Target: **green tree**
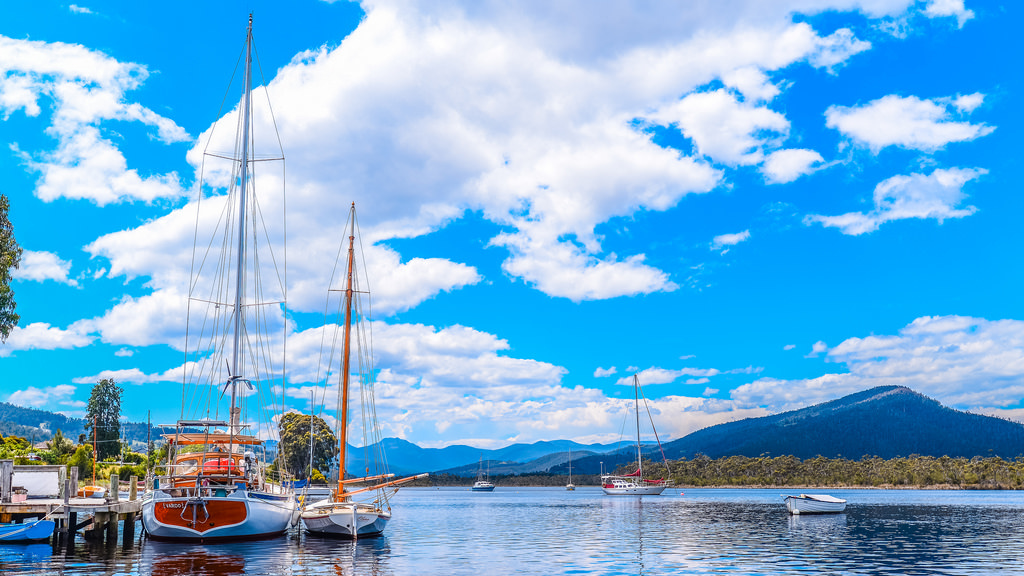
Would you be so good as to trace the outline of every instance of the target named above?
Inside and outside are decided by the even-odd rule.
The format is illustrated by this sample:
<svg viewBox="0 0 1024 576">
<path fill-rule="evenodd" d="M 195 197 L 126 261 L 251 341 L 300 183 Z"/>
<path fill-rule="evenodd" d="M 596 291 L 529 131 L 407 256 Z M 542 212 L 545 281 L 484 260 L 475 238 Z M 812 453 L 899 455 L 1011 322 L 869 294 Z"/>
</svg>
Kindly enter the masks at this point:
<svg viewBox="0 0 1024 576">
<path fill-rule="evenodd" d="M 62 462 L 74 449 L 72 442 L 65 437 L 59 428 L 54 435 L 50 442 L 50 450 L 58 460 Z"/>
<path fill-rule="evenodd" d="M 96 440 L 97 459 L 103 460 L 109 457 L 117 457 L 120 453 L 120 418 L 122 390 L 113 379 L 103 379 L 93 386 L 87 407 L 85 428 L 88 432 L 88 441 Z"/>
<path fill-rule="evenodd" d="M 310 433 L 312 420 L 313 438 L 313 468 L 319 470 L 327 470 L 338 453 L 337 438 L 325 421 L 319 417 L 291 412 L 282 417 L 279 425 L 280 439 L 278 461 L 283 463 L 280 467 L 299 478 L 308 478 L 310 471 Z"/>
<path fill-rule="evenodd" d="M 91 447 L 83 445 L 78 447 L 72 456 L 68 459 L 68 465 L 78 467 L 79 471 L 79 479 L 86 479 L 92 472 L 93 460 Z"/>
<path fill-rule="evenodd" d="M 13 234 L 13 227 L 8 217 L 9 201 L 5 195 L 0 194 L 0 343 L 5 342 L 13 329 L 18 324 L 20 317 L 16 312 L 16 304 L 13 291 L 10 286 L 11 278 L 11 270 L 19 268 L 22 251 Z"/>
</svg>

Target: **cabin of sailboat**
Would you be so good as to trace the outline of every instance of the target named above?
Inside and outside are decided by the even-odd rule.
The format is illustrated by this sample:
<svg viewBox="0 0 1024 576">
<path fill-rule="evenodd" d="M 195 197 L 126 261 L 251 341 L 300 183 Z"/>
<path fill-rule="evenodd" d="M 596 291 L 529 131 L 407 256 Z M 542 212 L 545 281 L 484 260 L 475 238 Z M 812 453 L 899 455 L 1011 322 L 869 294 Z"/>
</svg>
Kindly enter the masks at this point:
<svg viewBox="0 0 1024 576">
<path fill-rule="evenodd" d="M 336 488 L 329 498 L 303 507 L 300 517 L 307 531 L 316 535 L 356 538 L 381 535 L 391 517 L 389 498 L 399 485 L 428 475 L 422 474 L 397 480 L 388 470 L 382 442 L 383 438 L 377 421 L 373 393 L 373 360 L 368 286 L 364 286 L 366 271 L 356 264 L 356 240 L 358 228 L 354 202 L 351 207 L 346 232 L 348 246 L 345 270 L 345 288 L 328 292 L 340 293 L 338 314 L 343 320 L 334 326 L 334 335 L 325 326 L 323 342 L 331 344 L 322 347 L 321 368 L 325 380 L 335 371 L 339 375 L 337 420 L 338 424 L 339 462 Z M 361 411 L 360 418 L 365 464 L 362 477 L 346 478 L 346 463 L 353 450 L 348 441 L 350 424 L 353 420 L 350 398 L 354 384 L 351 380 L 354 371 L 357 376 Z M 356 366 L 352 365 L 353 348 L 356 356 Z"/>
<path fill-rule="evenodd" d="M 259 155 L 253 141 L 253 58 L 255 54 L 250 16 L 245 39 L 242 95 L 232 114 L 239 120 L 232 140 L 211 129 L 200 175 L 218 172 L 206 163 L 221 162 L 219 185 L 226 189 L 226 195 L 201 176 L 198 193 L 196 243 L 189 287 L 181 418 L 173 426 L 176 433 L 165 435 L 169 456 L 151 491 L 143 497 L 142 524 L 150 538 L 177 541 L 208 541 L 262 538 L 280 535 L 295 522 L 295 496 L 286 486 L 286 473 L 268 466 L 262 432 L 274 430 L 270 420 L 280 409 L 273 394 L 284 385 L 284 259 L 274 254 L 275 242 L 269 240 L 267 231 L 275 228 L 262 219 L 275 196 L 257 193 L 255 163 L 275 159 L 284 169 L 279 140 L 274 154 Z M 217 221 L 207 241 L 198 224 Z M 235 147 L 233 152 L 211 151 L 211 143 Z M 277 228 L 283 234 L 283 221 Z"/>
<path fill-rule="evenodd" d="M 662 479 L 653 480 L 644 477 L 641 437 L 640 430 L 640 413 L 639 408 L 641 399 L 646 403 L 646 399 L 641 397 L 638 375 L 634 374 L 633 379 L 635 396 L 634 403 L 634 413 L 637 433 L 636 442 L 637 470 L 631 474 L 619 475 L 610 474 L 601 476 L 603 492 L 608 495 L 660 495 L 667 486 L 666 481 Z M 661 445 L 655 428 L 654 433 L 660 450 Z M 668 471 L 668 465 L 662 449 L 662 458 Z M 651 425 L 653 430 L 653 419 Z"/>
</svg>

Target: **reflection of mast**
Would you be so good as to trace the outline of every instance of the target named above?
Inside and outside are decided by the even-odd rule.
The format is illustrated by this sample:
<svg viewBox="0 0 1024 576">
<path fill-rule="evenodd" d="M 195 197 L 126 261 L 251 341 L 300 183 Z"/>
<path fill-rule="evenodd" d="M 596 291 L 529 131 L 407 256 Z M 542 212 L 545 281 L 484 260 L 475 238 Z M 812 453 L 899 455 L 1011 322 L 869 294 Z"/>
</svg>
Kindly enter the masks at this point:
<svg viewBox="0 0 1024 576">
<path fill-rule="evenodd" d="M 347 286 L 345 292 L 345 327 L 343 349 L 342 388 L 339 440 L 339 467 L 337 501 L 344 501 L 346 497 L 344 485 L 347 423 L 347 415 L 349 388 L 351 321 L 353 290 L 354 241 L 354 215 L 353 217 L 353 226 L 349 239 L 347 279 Z M 354 212 L 354 201 L 351 206 Z"/>
<path fill-rule="evenodd" d="M 637 512 L 638 516 L 636 521 L 638 543 L 637 548 L 638 576 L 642 576 L 644 567 L 643 560 L 643 498 L 637 498 Z"/>
</svg>

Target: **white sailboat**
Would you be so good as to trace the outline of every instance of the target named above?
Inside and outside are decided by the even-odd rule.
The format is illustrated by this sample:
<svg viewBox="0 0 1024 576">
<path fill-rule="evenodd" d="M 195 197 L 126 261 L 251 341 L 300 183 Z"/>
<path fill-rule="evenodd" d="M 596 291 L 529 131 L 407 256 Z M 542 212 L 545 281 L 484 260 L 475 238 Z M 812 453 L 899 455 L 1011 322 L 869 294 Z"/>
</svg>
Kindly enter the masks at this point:
<svg viewBox="0 0 1024 576">
<path fill-rule="evenodd" d="M 571 491 L 575 490 L 576 486 L 572 483 L 572 452 L 570 446 L 569 453 L 569 459 L 568 463 L 569 469 L 569 477 L 568 482 L 566 486 L 566 491 Z"/>
<path fill-rule="evenodd" d="M 487 471 L 485 474 L 483 467 L 482 456 L 481 454 L 480 464 L 478 468 L 478 473 L 477 478 L 471 490 L 478 492 L 490 492 L 494 490 L 495 486 L 489 479 L 489 461 Z"/>
<path fill-rule="evenodd" d="M 387 500 L 399 485 L 428 475 L 423 474 L 395 480 L 391 480 L 395 475 L 388 472 L 382 452 L 375 455 L 374 470 L 367 466 L 366 475 L 358 478 L 345 478 L 349 408 L 351 361 L 351 349 L 354 340 L 356 346 L 362 397 L 364 401 L 362 422 L 368 423 L 369 429 L 363 428 L 363 445 L 373 446 L 382 451 L 381 437 L 373 406 L 372 376 L 373 372 L 368 327 L 369 306 L 363 307 L 361 296 L 368 296 L 368 289 L 356 285 L 358 280 L 355 258 L 356 215 L 354 202 L 349 213 L 347 277 L 343 300 L 344 315 L 340 381 L 338 393 L 339 409 L 338 417 L 339 463 L 337 487 L 329 498 L 303 507 L 300 517 L 305 529 L 313 534 L 354 539 L 380 535 L 391 518 L 391 511 Z M 330 374 L 334 353 L 329 353 L 326 373 Z M 373 498 L 361 501 L 356 496 Z M 353 339 L 353 327 L 357 333 Z"/>
<path fill-rule="evenodd" d="M 265 466 L 264 440 L 243 431 L 250 427 L 242 418 L 257 420 L 261 414 L 268 417 L 268 406 L 255 406 L 262 399 L 273 398 L 273 388 L 283 383 L 283 353 L 267 341 L 283 341 L 283 335 L 274 339 L 267 331 L 267 317 L 282 311 L 284 297 L 268 302 L 262 286 L 273 283 L 259 264 L 269 246 L 254 246 L 251 233 L 266 222 L 260 221 L 253 166 L 256 161 L 251 137 L 253 36 L 251 14 L 246 34 L 244 76 L 234 154 L 204 152 L 204 165 L 210 155 L 231 163 L 228 194 L 206 201 L 223 201 L 224 215 L 214 235 L 222 241 L 209 243 L 221 254 L 197 253 L 190 282 L 186 368 L 183 385 L 182 418 L 175 424 L 175 434 L 163 435 L 169 446 L 165 474 L 155 479 L 154 488 L 143 497 L 142 524 L 149 537 L 162 540 L 198 542 L 263 538 L 280 535 L 293 524 L 296 505 L 293 492 Z M 231 392 L 225 420 L 217 417 L 227 392 Z M 276 284 L 284 295 L 283 282 Z"/>
<path fill-rule="evenodd" d="M 637 432 L 636 448 L 638 467 L 634 473 L 626 475 L 602 475 L 602 488 L 605 494 L 610 495 L 660 495 L 667 487 L 664 480 L 657 480 L 645 479 L 643 475 L 642 456 L 640 437 L 639 404 L 640 400 L 640 386 L 638 376 L 634 373 L 635 407 L 636 428 Z M 660 438 L 658 442 L 660 449 Z M 668 468 L 666 459 L 666 469 Z M 655 437 L 657 433 L 655 429 Z"/>
</svg>

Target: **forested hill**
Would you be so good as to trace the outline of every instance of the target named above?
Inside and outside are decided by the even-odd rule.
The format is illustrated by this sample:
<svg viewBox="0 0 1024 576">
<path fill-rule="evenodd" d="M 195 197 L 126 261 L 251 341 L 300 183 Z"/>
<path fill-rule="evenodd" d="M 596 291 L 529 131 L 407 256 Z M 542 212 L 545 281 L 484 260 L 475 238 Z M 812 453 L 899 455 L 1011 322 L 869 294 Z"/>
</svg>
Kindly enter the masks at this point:
<svg viewBox="0 0 1024 576">
<path fill-rule="evenodd" d="M 753 418 L 709 427 L 664 445 L 668 459 L 691 458 L 701 453 L 713 458 L 735 455 L 755 457 L 765 453 L 772 456 L 792 455 L 802 459 L 819 456 L 859 459 L 865 455 L 891 458 L 910 455 L 963 457 L 992 456 L 1011 458 L 1024 455 L 1024 425 L 997 418 L 967 413 L 943 406 L 938 402 L 903 386 L 885 386 L 871 389 L 818 405 L 765 417 Z"/>
<path fill-rule="evenodd" d="M 84 420 L 80 419 L 69 418 L 61 414 L 18 406 L 4 402 L 0 402 L 0 432 L 5 436 L 13 435 L 36 441 L 48 440 L 59 429 L 67 437 L 73 441 L 77 439 L 78 435 L 84 432 Z"/>
<path fill-rule="evenodd" d="M 58 429 L 72 441 L 77 441 L 80 434 L 85 433 L 85 419 L 70 418 L 61 414 L 30 408 L 23 407 L 0 401 L 0 434 L 7 436 L 13 435 L 25 438 L 33 442 L 49 440 Z M 163 429 L 154 425 L 150 431 L 146 423 L 121 422 L 121 437 L 135 444 L 146 442 L 149 433 L 154 440 L 158 440 L 161 433 L 173 433 L 173 428 Z"/>
</svg>

